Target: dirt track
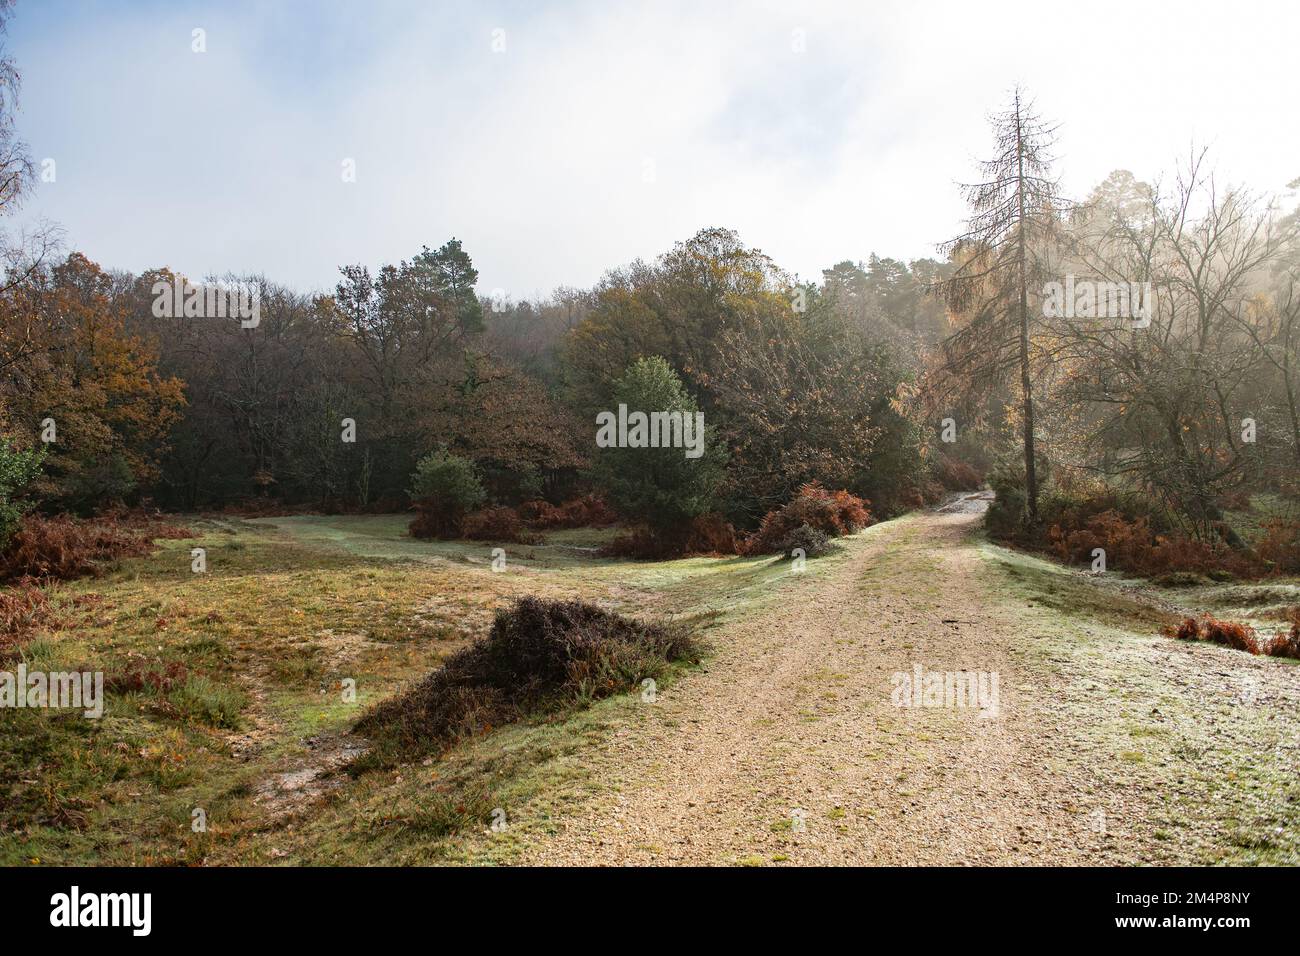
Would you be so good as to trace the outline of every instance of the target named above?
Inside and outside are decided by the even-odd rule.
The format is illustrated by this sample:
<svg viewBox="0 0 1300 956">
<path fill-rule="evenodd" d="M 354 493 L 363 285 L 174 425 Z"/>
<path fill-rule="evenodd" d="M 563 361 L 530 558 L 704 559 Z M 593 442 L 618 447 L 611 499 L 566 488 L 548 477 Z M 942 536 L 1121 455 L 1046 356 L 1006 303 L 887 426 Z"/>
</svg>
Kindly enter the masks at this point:
<svg viewBox="0 0 1300 956">
<path fill-rule="evenodd" d="M 1054 636 L 1044 628 L 1061 617 L 1003 585 L 1002 574 L 971 534 L 982 504 L 974 501 L 870 529 L 834 573 L 799 583 L 777 609 L 715 631 L 712 661 L 659 696 L 651 716 L 622 728 L 590 754 L 601 795 L 575 806 L 550 836 L 537 835 L 525 846 L 524 861 L 542 864 L 837 864 L 1138 863 L 1206 860 L 1228 838 L 1222 816 L 1196 818 L 1224 761 L 1235 764 L 1242 743 L 1252 754 L 1271 748 L 1271 770 L 1294 772 L 1299 669 L 1209 647 L 1188 648 L 1154 635 L 1101 642 L 1087 619 Z M 897 707 L 890 678 L 919 665 L 927 672 L 984 672 L 998 677 L 997 716 L 969 707 Z M 1225 672 L 1256 688 L 1250 709 L 1218 698 Z M 1194 715 L 1208 700 L 1235 713 L 1206 724 Z M 1292 724 L 1259 729 L 1284 702 Z M 1249 813 L 1245 794 L 1228 796 L 1229 815 Z"/>
</svg>

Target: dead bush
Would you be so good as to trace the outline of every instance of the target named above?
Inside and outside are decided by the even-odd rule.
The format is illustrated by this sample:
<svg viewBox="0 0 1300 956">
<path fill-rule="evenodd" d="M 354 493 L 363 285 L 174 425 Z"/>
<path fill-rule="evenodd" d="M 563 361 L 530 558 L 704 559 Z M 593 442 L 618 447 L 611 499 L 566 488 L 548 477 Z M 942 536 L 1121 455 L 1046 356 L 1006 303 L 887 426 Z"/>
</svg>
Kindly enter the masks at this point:
<svg viewBox="0 0 1300 956">
<path fill-rule="evenodd" d="M 1300 660 L 1300 623 L 1295 623 L 1288 634 L 1278 634 L 1270 641 L 1265 652 L 1270 656 L 1291 658 Z"/>
<path fill-rule="evenodd" d="M 1300 522 L 1293 519 L 1272 519 L 1264 523 L 1264 532 L 1256 546 L 1256 551 L 1260 558 L 1272 566 L 1274 570 L 1284 573 L 1300 573 Z"/>
<path fill-rule="evenodd" d="M 672 661 L 698 660 L 698 648 L 689 631 L 681 626 L 642 623 L 582 602 L 559 602 L 524 597 L 509 608 L 498 611 L 489 634 L 454 655 L 410 689 L 378 705 L 355 726 L 357 731 L 377 741 L 368 765 L 378 765 L 444 749 L 456 741 L 533 714 L 551 714 L 638 687 L 644 679 L 661 679 Z"/>
<path fill-rule="evenodd" d="M 459 522 L 449 522 L 445 515 L 430 509 L 422 508 L 417 508 L 416 515 L 409 524 L 408 531 L 411 536 L 420 539 L 431 539 L 453 537 L 459 536 L 460 530 Z"/>
<path fill-rule="evenodd" d="M 714 512 L 696 517 L 691 523 L 684 551 L 691 555 L 733 555 L 737 553 L 738 547 L 734 527 L 721 516 Z"/>
<path fill-rule="evenodd" d="M 780 545 L 791 532 L 803 525 L 817 529 L 832 538 L 856 532 L 872 523 L 868 502 L 846 491 L 827 492 L 818 482 L 810 482 L 800 487 L 795 496 L 784 506 L 765 515 L 758 530 L 745 545 L 746 554 L 767 554 L 781 551 Z"/>
<path fill-rule="evenodd" d="M 949 491 L 975 491 L 980 489 L 984 482 L 978 471 L 968 463 L 941 453 L 936 453 L 931 468 L 931 473 L 936 481 Z"/>
<path fill-rule="evenodd" d="M 496 506 L 482 509 L 466 516 L 462 523 L 462 536 L 472 540 L 536 544 L 541 540 L 540 536 L 529 532 L 515 509 L 504 506 Z"/>
<path fill-rule="evenodd" d="M 620 534 L 600 551 L 604 556 L 642 560 L 667 560 L 690 556 L 717 556 L 738 554 L 741 548 L 734 527 L 718 514 L 711 513 L 696 517 L 684 527 L 672 529 L 657 529 L 646 526 L 636 526 Z"/>
<path fill-rule="evenodd" d="M 1047 540 L 1050 550 L 1065 563 L 1091 562 L 1095 548 L 1104 548 L 1108 568 L 1154 578 L 1178 572 L 1199 574 L 1224 573 L 1248 577 L 1260 572 L 1260 566 L 1250 555 L 1235 551 L 1225 545 L 1196 540 L 1177 533 L 1155 533 L 1147 517 L 1126 515 L 1113 508 L 1083 517 L 1084 511 L 1072 510 L 1063 512 L 1047 531 Z"/>
<path fill-rule="evenodd" d="M 644 526 L 638 526 L 619 534 L 608 544 L 600 549 L 600 554 L 608 557 L 625 558 L 637 560 L 666 560 L 681 557 L 685 554 L 687 534 L 683 532 L 672 533 L 663 531 L 656 531 Z"/>
<path fill-rule="evenodd" d="M 31 578 L 47 580 L 64 580 L 97 574 L 103 563 L 126 557 L 147 555 L 152 552 L 154 539 L 193 537 L 188 529 L 140 516 L 78 519 L 67 516 L 48 517 L 28 514 L 0 557 L 0 580 Z"/>
<path fill-rule="evenodd" d="M 153 666 L 142 663 L 134 664 L 120 671 L 113 671 L 105 675 L 104 686 L 110 693 L 141 693 L 147 691 L 164 695 L 185 684 L 189 676 L 188 669 L 181 662 L 170 662 L 164 665 Z"/>
<path fill-rule="evenodd" d="M 538 499 L 524 502 L 518 507 L 517 512 L 522 520 L 528 527 L 543 530 L 555 529 L 563 527 L 564 516 L 560 507 L 542 499 Z"/>
<path fill-rule="evenodd" d="M 525 502 L 518 509 L 521 519 L 531 528 L 539 530 L 607 526 L 617 521 L 617 516 L 600 495 L 588 494 L 570 500 L 558 506 L 544 500 Z"/>
<path fill-rule="evenodd" d="M 1263 653 L 1266 647 L 1252 627 L 1246 624 L 1216 619 L 1207 613 L 1198 618 L 1187 618 L 1174 629 L 1173 636 L 1183 640 L 1197 640 L 1210 642 L 1256 655 Z"/>
</svg>

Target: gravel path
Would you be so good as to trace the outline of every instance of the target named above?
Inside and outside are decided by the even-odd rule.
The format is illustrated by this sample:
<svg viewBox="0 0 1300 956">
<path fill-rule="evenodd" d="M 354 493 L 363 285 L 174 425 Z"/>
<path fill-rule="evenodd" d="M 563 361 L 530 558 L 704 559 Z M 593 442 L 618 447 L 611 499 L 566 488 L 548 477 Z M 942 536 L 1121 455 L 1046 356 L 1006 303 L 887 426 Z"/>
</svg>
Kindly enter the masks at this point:
<svg viewBox="0 0 1300 956">
<path fill-rule="evenodd" d="M 706 669 L 691 673 L 585 757 L 601 789 L 524 847 L 524 862 L 539 864 L 1036 864 L 1164 862 L 1195 858 L 1196 841 L 1170 843 L 1152 820 L 1153 793 L 1166 784 L 1118 755 L 1132 743 L 1095 732 L 1114 712 L 1115 677 L 1088 673 L 1095 656 L 1061 657 L 1034 646 L 1035 607 L 1006 593 L 970 533 L 983 503 L 974 501 L 874 528 L 852 544 L 850 554 L 834 573 L 794 583 L 780 609 L 733 623 L 710 635 L 716 653 Z M 892 678 L 919 666 L 929 672 L 981 672 L 998 675 L 998 714 L 984 717 L 977 707 L 898 707 Z M 1183 649 L 1162 638 L 1133 640 L 1125 670 L 1154 674 L 1180 655 L 1192 684 L 1202 669 L 1187 654 L 1213 652 L 1215 664 L 1237 661 L 1216 648 Z M 1298 668 L 1276 678 L 1293 695 Z"/>
</svg>

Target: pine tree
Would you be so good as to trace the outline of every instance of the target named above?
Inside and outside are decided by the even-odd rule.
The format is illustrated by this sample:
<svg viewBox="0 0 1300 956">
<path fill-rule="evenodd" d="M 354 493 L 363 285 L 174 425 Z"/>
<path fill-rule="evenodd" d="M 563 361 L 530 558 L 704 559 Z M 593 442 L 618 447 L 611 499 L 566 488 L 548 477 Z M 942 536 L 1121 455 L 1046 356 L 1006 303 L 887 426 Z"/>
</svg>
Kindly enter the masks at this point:
<svg viewBox="0 0 1300 956">
<path fill-rule="evenodd" d="M 965 232 L 941 247 L 956 261 L 955 272 L 937 288 L 950 311 L 968 319 L 962 328 L 944 343 L 945 372 L 978 386 L 999 383 L 1018 369 L 1019 376 L 1026 493 L 1024 522 L 1037 522 L 1038 486 L 1035 451 L 1030 309 L 1031 290 L 1040 288 L 1045 274 L 1045 255 L 1057 233 L 1061 214 L 1070 205 L 1059 197 L 1048 152 L 1053 144 L 1055 129 L 1043 122 L 1018 87 L 1007 110 L 990 118 L 995 136 L 996 156 L 981 164 L 982 182 L 962 186 L 972 213 Z"/>
</svg>

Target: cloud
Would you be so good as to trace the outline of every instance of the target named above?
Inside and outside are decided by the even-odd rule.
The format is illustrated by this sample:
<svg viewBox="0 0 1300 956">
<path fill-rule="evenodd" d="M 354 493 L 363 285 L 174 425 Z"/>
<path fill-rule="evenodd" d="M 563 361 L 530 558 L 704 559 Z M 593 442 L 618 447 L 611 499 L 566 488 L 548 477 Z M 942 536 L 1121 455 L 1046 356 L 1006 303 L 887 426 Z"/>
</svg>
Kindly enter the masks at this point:
<svg viewBox="0 0 1300 956">
<path fill-rule="evenodd" d="M 1082 15 L 1024 2 L 989 11 L 973 4 L 617 3 L 461 6 L 387 4 L 229 6 L 170 4 L 117 9 L 19 6 L 9 45 L 25 79 L 20 129 L 37 156 L 58 159 L 58 183 L 43 186 L 24 212 L 61 221 L 71 244 L 106 265 L 137 270 L 165 263 L 191 274 L 258 271 L 301 288 L 330 288 L 342 263 L 394 261 L 458 235 L 479 266 L 482 287 L 527 297 L 560 285 L 589 285 L 609 266 L 657 254 L 706 225 L 726 225 L 805 278 L 844 258 L 925 256 L 957 230 L 964 212 L 954 182 L 969 179 L 989 140 L 985 119 L 1017 81 L 1030 87 L 1042 111 L 1062 123 L 1058 152 L 1067 189 L 1081 195 L 1118 166 L 1147 179 L 1185 154 L 1192 140 L 1211 146 L 1224 173 L 1271 191 L 1299 175 L 1286 45 L 1299 19 L 1290 4 L 1217 8 L 1184 4 L 1169 12 L 1095 3 Z M 206 29 L 208 53 L 190 52 L 191 29 Z M 341 181 L 343 159 L 356 160 L 357 182 Z"/>
</svg>

